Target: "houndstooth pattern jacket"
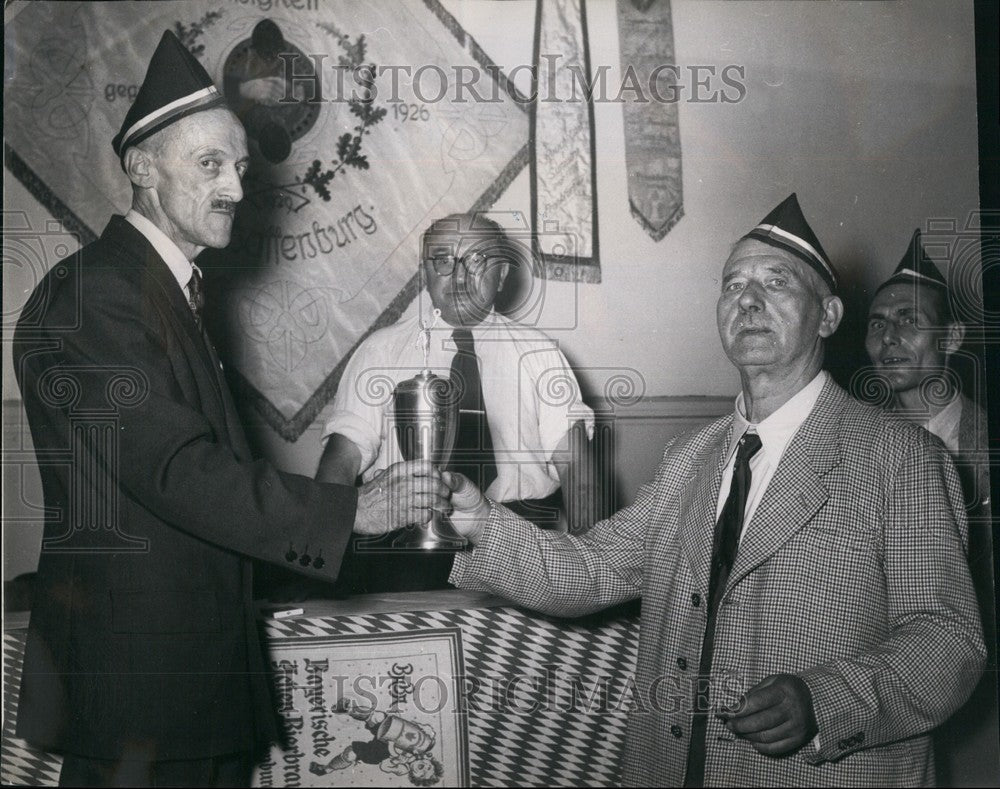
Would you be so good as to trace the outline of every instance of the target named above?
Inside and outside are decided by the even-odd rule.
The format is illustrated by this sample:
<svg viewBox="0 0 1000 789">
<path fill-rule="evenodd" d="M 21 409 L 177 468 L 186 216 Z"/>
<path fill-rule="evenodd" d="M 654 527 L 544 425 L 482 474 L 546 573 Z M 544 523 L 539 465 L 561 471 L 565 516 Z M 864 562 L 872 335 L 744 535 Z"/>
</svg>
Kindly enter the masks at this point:
<svg viewBox="0 0 1000 789">
<path fill-rule="evenodd" d="M 982 671 L 985 655 L 979 618 L 966 561 L 966 524 L 958 478 L 941 444 L 922 429 L 855 402 L 831 380 L 785 453 L 742 540 L 717 619 L 711 690 L 712 705 L 732 705 L 744 691 L 774 673 L 797 673 L 809 686 L 819 727 L 818 739 L 788 757 L 760 756 L 747 741 L 734 738 L 714 715 L 709 717 L 705 780 L 707 786 L 919 786 L 933 783 L 933 753 L 928 733 L 964 701 Z M 690 710 L 705 625 L 711 544 L 724 457 L 732 432 L 732 415 L 668 443 L 654 480 L 642 488 L 635 502 L 579 538 L 540 531 L 496 504 L 477 549 L 457 557 L 451 580 L 461 587 L 488 590 L 540 611 L 566 616 L 580 615 L 641 595 L 643 599 L 637 674 L 624 761 L 625 784 L 679 786 L 684 780 L 692 716 Z"/>
</svg>

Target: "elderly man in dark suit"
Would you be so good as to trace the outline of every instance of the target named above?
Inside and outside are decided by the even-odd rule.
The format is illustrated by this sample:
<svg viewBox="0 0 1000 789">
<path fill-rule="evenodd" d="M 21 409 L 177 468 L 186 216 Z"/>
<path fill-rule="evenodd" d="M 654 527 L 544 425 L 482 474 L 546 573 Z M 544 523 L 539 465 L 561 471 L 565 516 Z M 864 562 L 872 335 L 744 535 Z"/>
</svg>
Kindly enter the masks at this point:
<svg viewBox="0 0 1000 789">
<path fill-rule="evenodd" d="M 958 478 L 945 452 L 924 430 L 853 401 L 822 369 L 824 343 L 843 317 L 834 270 L 792 195 L 736 244 L 723 269 L 716 317 L 724 349 L 742 377 L 734 414 L 668 443 L 654 480 L 641 490 L 635 503 L 579 537 L 541 532 L 484 497 L 463 479 L 446 477 L 455 490 L 453 521 L 476 547 L 457 559 L 451 578 L 460 587 L 486 589 L 552 614 L 577 615 L 641 595 L 643 600 L 636 684 L 638 695 L 629 723 L 624 766 L 626 784 L 674 786 L 917 786 L 934 781 L 930 732 L 966 699 L 982 670 L 985 654 L 975 598 L 965 558 L 966 524 Z"/>
<path fill-rule="evenodd" d="M 356 489 L 283 473 L 252 456 L 212 346 L 201 325 L 201 275 L 191 262 L 203 248 L 227 246 L 247 160 L 246 135 L 195 58 L 168 31 L 162 39 L 114 146 L 133 188 L 132 211 L 112 218 L 99 240 L 53 268 L 26 304 L 14 338 L 14 361 L 42 473 L 46 508 L 45 533 L 25 655 L 18 721 L 18 736 L 64 754 L 62 785 L 247 785 L 253 750 L 276 734 L 251 597 L 251 557 L 277 563 L 332 581 L 352 527 L 369 532 L 429 519 L 431 508 L 446 509 L 446 488 L 430 466 L 399 463 L 377 485 Z M 69 464 L 48 460 L 67 452 L 73 457 Z"/>
</svg>

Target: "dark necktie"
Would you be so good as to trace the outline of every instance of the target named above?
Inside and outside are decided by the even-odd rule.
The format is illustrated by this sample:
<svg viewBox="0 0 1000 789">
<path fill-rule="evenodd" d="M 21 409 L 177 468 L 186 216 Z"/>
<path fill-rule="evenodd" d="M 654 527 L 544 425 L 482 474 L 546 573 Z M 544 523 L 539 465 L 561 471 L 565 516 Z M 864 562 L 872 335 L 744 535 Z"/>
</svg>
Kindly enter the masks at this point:
<svg viewBox="0 0 1000 789">
<path fill-rule="evenodd" d="M 450 379 L 461 387 L 461 399 L 459 405 L 459 420 L 454 451 L 447 469 L 466 475 L 484 491 L 496 479 L 497 471 L 491 433 L 485 409 L 478 363 L 473 337 L 470 329 L 454 329 L 452 338 L 458 349 L 451 366 Z"/>
<path fill-rule="evenodd" d="M 202 312 L 205 300 L 202 282 L 202 277 L 198 268 L 192 265 L 192 275 L 188 283 L 189 305 L 194 315 L 199 330 L 202 330 Z"/>
<path fill-rule="evenodd" d="M 707 725 L 711 709 L 710 691 L 712 662 L 717 611 L 737 552 L 751 480 L 750 460 L 762 446 L 758 434 L 746 432 L 740 440 L 736 456 L 730 490 L 715 528 L 710 574 L 707 620 L 700 661 L 698 682 L 695 694 L 685 787 L 702 787 L 704 782 Z"/>
</svg>

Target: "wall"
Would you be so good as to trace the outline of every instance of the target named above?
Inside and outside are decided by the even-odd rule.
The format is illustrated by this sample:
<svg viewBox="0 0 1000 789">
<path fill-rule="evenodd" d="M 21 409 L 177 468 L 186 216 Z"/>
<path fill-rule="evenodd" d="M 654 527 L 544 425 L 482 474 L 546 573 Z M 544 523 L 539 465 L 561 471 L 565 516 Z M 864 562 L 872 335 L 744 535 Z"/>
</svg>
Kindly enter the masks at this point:
<svg viewBox="0 0 1000 789">
<path fill-rule="evenodd" d="M 730 2 L 726 0 L 672 0 L 676 61 L 683 65 L 743 65 L 747 92 L 741 103 L 679 103 L 683 156 L 685 217 L 659 244 L 646 237 L 629 214 L 620 104 L 602 103 L 595 106 L 602 277 L 601 285 L 546 283 L 544 321 L 553 333 L 577 368 L 591 400 L 602 395 L 609 368 L 633 367 L 642 377 L 651 408 L 670 424 L 676 410 L 672 396 L 731 396 L 739 385 L 719 346 L 713 317 L 720 269 L 732 242 L 789 193 L 795 190 L 816 232 L 848 283 L 849 306 L 859 306 L 866 290 L 889 273 L 903 253 L 913 228 L 937 217 L 965 218 L 978 204 L 973 15 L 971 2 Z M 532 1 L 446 0 L 446 6 L 502 68 L 531 62 Z M 319 457 L 318 423 L 291 445 L 260 424 L 250 425 L 260 447 L 283 468 L 311 474 Z M 592 65 L 610 64 L 609 84 L 619 82 L 615 8 L 611 0 L 588 1 Z M 5 530 L 5 574 L 12 575 L 32 568 L 39 540 L 36 526 Z M 630 491 L 656 455 L 665 429 L 629 431 L 628 458 L 643 457 L 642 468 L 627 467 Z M 36 228 L 44 222 L 45 211 L 8 177 L 3 207 L 25 211 Z M 527 211 L 529 206 L 527 171 L 514 181 L 496 208 Z M 17 423 L 16 391 L 10 384 L 10 349 L 4 345 L 4 424 Z M 21 475 L 15 481 L 5 467 L 5 520 L 18 505 Z"/>
</svg>

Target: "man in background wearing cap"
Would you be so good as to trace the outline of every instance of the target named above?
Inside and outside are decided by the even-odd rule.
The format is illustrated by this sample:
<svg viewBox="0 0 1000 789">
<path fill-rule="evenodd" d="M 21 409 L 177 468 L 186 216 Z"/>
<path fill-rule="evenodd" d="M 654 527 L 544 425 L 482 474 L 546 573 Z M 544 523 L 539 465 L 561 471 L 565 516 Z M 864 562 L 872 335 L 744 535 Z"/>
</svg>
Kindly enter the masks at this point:
<svg viewBox="0 0 1000 789">
<path fill-rule="evenodd" d="M 203 248 L 227 246 L 247 160 L 246 134 L 197 61 L 169 31 L 163 37 L 113 146 L 133 187 L 132 211 L 112 218 L 100 239 L 55 266 L 30 297 L 14 335 L 14 361 L 42 474 L 47 516 L 25 655 L 18 716 L 18 736 L 65 755 L 60 783 L 72 786 L 248 786 L 253 750 L 276 735 L 265 664 L 258 641 L 251 595 L 251 556 L 333 581 L 352 526 L 362 531 L 429 519 L 431 507 L 447 508 L 446 490 L 433 468 L 408 463 L 389 470 L 379 489 L 323 484 L 278 470 L 252 457 L 216 355 L 202 328 L 200 272 L 191 262 Z M 72 463 L 46 462 L 72 451 Z"/>
<path fill-rule="evenodd" d="M 928 430 L 943 442 L 958 466 L 969 520 L 969 563 L 977 595 L 989 657 L 986 671 L 968 703 L 936 733 L 938 780 L 944 786 L 993 785 L 1000 770 L 997 717 L 996 638 L 989 480 L 987 422 L 984 410 L 960 390 L 960 379 L 950 371 L 949 362 L 962 345 L 966 329 L 952 313 L 947 282 L 926 253 L 918 229 L 894 273 L 878 288 L 869 309 L 866 350 L 875 370 L 885 377 L 892 391 L 890 410 Z"/>
<path fill-rule="evenodd" d="M 966 525 L 958 478 L 948 457 L 925 431 L 852 400 L 822 369 L 824 344 L 843 318 L 834 271 L 792 195 L 736 244 L 723 269 L 717 319 L 722 345 L 743 381 L 734 414 L 668 443 L 654 480 L 640 490 L 636 502 L 580 537 L 541 532 L 451 476 L 455 524 L 476 547 L 457 558 L 451 578 L 458 586 L 486 590 L 556 615 L 579 615 L 643 595 L 635 701 L 625 742 L 624 781 L 633 785 L 831 786 L 924 785 L 933 780 L 930 732 L 966 699 L 982 669 L 985 653 L 965 552 Z"/>
</svg>

